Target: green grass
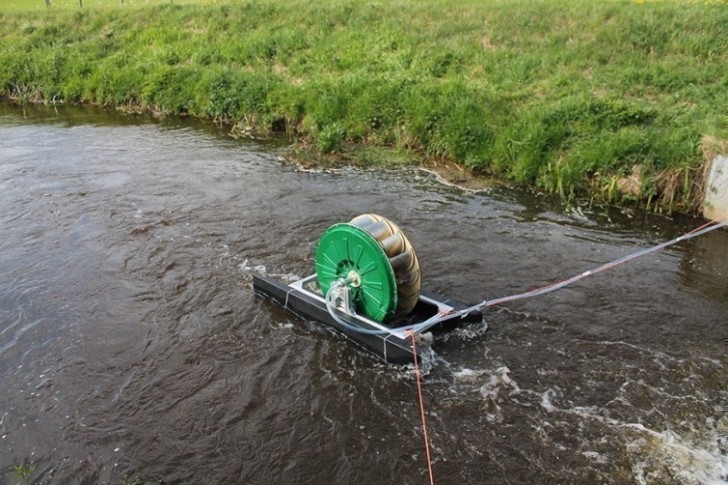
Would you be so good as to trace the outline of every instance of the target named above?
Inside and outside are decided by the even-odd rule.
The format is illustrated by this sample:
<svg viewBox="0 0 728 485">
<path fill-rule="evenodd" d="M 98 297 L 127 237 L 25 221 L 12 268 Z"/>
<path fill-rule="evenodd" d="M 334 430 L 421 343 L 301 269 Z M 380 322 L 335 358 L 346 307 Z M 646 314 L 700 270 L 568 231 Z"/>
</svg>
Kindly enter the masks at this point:
<svg viewBox="0 0 728 485">
<path fill-rule="evenodd" d="M 35 471 L 35 467 L 27 465 L 24 463 L 19 465 L 14 465 L 14 471 L 17 477 L 24 482 L 28 482 L 31 477 Z"/>
<path fill-rule="evenodd" d="M 566 197 L 585 196 L 608 202 L 632 200 L 660 207 L 694 208 L 700 199 L 701 139 L 728 140 L 728 4 L 724 1 L 693 2 L 675 1 L 650 2 L 559 0 L 477 0 L 445 1 L 281 0 L 198 2 L 116 2 L 89 0 L 83 10 L 69 0 L 57 0 L 52 8 L 27 11 L 31 3 L 43 5 L 43 0 L 8 0 L 20 6 L 0 12 L 0 93 L 19 99 L 125 105 L 171 115 L 187 114 L 233 124 L 240 132 L 286 131 L 306 146 L 321 153 L 337 153 L 355 146 L 390 148 L 415 159 L 453 160 L 480 174 L 538 186 Z M 624 177 L 639 172 L 637 191 L 620 190 Z"/>
<path fill-rule="evenodd" d="M 132 8 L 147 7 L 157 5 L 174 3 L 175 4 L 193 4 L 202 5 L 219 3 L 219 0 L 50 0 L 50 9 L 54 11 L 61 10 L 72 10 L 82 8 L 94 10 L 105 9 L 113 9 L 119 7 Z M 17 12 L 48 11 L 46 0 L 0 0 L 0 11 L 11 12 Z"/>
</svg>

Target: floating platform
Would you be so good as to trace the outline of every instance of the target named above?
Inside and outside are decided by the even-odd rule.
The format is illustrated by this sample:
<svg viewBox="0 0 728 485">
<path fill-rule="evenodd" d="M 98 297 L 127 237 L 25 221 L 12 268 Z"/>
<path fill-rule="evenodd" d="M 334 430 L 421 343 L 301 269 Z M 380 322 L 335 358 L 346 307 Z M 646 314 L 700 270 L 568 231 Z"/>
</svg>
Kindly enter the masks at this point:
<svg viewBox="0 0 728 485">
<path fill-rule="evenodd" d="M 464 304 L 424 290 L 420 294 L 414 308 L 405 316 L 386 324 L 374 321 L 362 315 L 351 315 L 339 311 L 336 316 L 351 326 L 364 330 L 360 331 L 347 327 L 336 321 L 329 312 L 324 296 L 318 288 L 316 275 L 309 276 L 288 285 L 262 275 L 253 275 L 253 288 L 256 293 L 269 299 L 302 318 L 323 323 L 337 330 L 358 346 L 389 363 L 404 365 L 414 362 L 411 335 L 406 327 L 423 322 L 436 315 L 445 315 L 444 319 L 430 330 L 448 330 L 465 323 L 482 321 L 482 312 L 475 311 L 464 316 L 445 317 L 450 313 L 467 308 Z"/>
</svg>

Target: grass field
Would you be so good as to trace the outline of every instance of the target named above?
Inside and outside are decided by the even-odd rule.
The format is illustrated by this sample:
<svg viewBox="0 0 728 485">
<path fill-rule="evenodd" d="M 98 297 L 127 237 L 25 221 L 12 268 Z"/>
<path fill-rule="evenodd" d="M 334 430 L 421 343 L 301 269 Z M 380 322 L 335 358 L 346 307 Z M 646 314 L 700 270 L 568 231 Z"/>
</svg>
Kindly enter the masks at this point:
<svg viewBox="0 0 728 485">
<path fill-rule="evenodd" d="M 93 10 L 123 8 L 135 8 L 152 6 L 172 3 L 181 5 L 188 4 L 192 4 L 201 5 L 219 3 L 214 0 L 102 0 L 50 0 L 50 10 L 72 10 L 83 8 Z M 48 7 L 45 0 L 0 0 L 0 11 L 7 12 L 18 12 L 47 11 Z"/>
<path fill-rule="evenodd" d="M 239 132 L 285 131 L 315 153 L 349 153 L 353 146 L 380 147 L 400 153 L 390 160 L 446 160 L 458 162 L 476 173 L 537 186 L 565 197 L 584 196 L 606 202 L 637 201 L 652 207 L 694 209 L 700 200 L 703 152 L 724 148 L 728 135 L 728 8 L 726 1 L 692 2 L 589 2 L 578 0 L 476 0 L 448 1 L 278 0 L 199 2 L 85 0 L 83 10 L 70 0 L 56 0 L 48 10 L 42 0 L 0 0 L 0 93 L 23 101 L 86 102 L 148 110 L 170 115 L 190 115 L 231 123 Z"/>
</svg>

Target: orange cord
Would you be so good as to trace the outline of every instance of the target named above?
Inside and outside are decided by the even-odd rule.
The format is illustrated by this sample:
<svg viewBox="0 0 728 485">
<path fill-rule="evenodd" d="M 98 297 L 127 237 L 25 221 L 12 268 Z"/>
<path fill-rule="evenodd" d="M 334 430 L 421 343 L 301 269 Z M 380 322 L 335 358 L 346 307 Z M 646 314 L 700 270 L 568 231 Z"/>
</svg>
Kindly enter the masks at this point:
<svg viewBox="0 0 728 485">
<path fill-rule="evenodd" d="M 713 224 L 718 224 L 722 222 L 723 221 L 716 220 L 712 220 L 708 222 L 699 227 L 696 228 L 687 233 L 686 235 L 689 235 L 701 230 Z"/>
<path fill-rule="evenodd" d="M 429 440 L 426 422 L 426 418 L 422 393 L 419 368 L 418 364 L 415 340 L 415 334 L 410 329 L 409 333 L 412 341 L 412 348 L 414 361 L 415 371 L 418 393 L 421 417 L 425 443 L 425 448 L 430 480 L 430 484 L 434 485 L 434 480 L 429 445 Z"/>
</svg>

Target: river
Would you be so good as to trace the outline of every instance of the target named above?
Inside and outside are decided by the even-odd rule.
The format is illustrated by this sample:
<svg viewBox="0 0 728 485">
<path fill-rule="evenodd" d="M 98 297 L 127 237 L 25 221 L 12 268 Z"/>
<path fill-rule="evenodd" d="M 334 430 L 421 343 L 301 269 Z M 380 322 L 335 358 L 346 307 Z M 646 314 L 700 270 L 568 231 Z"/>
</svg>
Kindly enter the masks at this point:
<svg viewBox="0 0 728 485">
<path fill-rule="evenodd" d="M 315 322 L 301 321 L 252 292 L 251 274 L 262 271 L 287 282 L 311 272 L 316 238 L 330 225 L 369 211 L 387 216 L 404 229 L 417 251 L 426 288 L 471 303 L 547 284 L 689 231 L 701 221 L 609 208 L 567 207 L 547 196 L 501 187 L 476 193 L 442 185 L 427 173 L 416 171 L 305 171 L 281 160 L 282 143 L 231 139 L 222 128 L 186 120 L 158 120 L 93 108 L 0 106 L 0 484 L 17 484 L 26 473 L 28 483 L 392 483 L 429 483 L 413 369 L 383 364 Z M 483 322 L 435 336 L 426 356 L 422 381 L 435 483 L 728 483 L 728 231 L 720 230 L 643 258 L 550 295 L 488 310 Z"/>
</svg>

